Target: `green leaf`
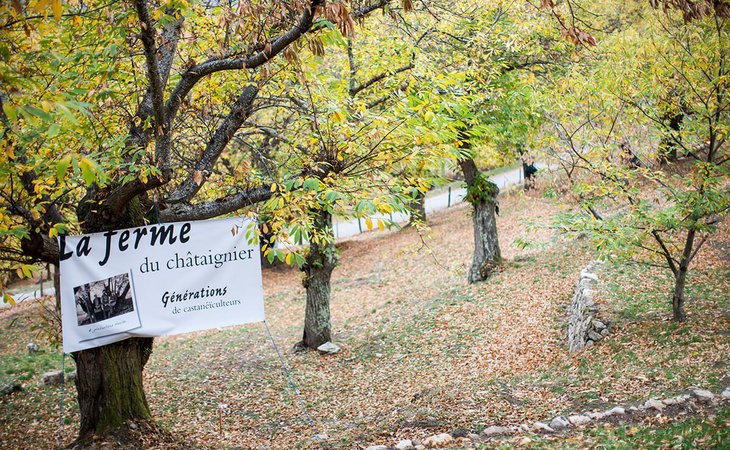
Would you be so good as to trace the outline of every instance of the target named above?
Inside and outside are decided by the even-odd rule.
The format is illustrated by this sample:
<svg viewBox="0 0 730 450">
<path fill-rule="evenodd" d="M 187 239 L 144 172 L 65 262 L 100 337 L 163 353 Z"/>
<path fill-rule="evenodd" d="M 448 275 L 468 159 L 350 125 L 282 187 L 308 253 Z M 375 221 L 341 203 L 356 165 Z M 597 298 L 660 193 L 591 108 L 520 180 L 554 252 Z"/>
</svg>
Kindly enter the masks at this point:
<svg viewBox="0 0 730 450">
<path fill-rule="evenodd" d="M 24 108 L 26 111 L 32 115 L 37 117 L 45 121 L 53 121 L 52 116 L 48 113 L 42 110 L 37 108 L 30 105 L 26 105 Z"/>
<path fill-rule="evenodd" d="M 51 138 L 55 137 L 59 134 L 60 130 L 60 128 L 58 124 L 54 123 L 48 128 L 47 134 L 49 138 Z"/>
<path fill-rule="evenodd" d="M 71 162 L 71 156 L 67 155 L 59 160 L 57 164 L 56 171 L 56 175 L 59 180 L 63 179 L 66 173 Z"/>
<path fill-rule="evenodd" d="M 319 189 L 319 180 L 315 178 L 306 178 L 303 184 L 303 188 L 308 191 L 315 191 Z"/>
<path fill-rule="evenodd" d="M 86 158 L 81 158 L 79 162 L 79 167 L 82 173 L 82 176 L 87 185 L 91 185 L 96 179 L 96 172 L 97 168 L 95 164 L 91 161 Z"/>
</svg>

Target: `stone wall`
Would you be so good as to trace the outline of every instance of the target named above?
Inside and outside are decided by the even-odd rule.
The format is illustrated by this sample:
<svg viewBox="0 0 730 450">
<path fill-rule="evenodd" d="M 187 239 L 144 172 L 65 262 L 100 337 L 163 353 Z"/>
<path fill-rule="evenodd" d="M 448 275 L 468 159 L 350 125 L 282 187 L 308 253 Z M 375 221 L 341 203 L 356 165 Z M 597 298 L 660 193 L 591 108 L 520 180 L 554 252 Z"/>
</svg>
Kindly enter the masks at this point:
<svg viewBox="0 0 730 450">
<path fill-rule="evenodd" d="M 607 321 L 598 319 L 598 305 L 595 303 L 593 294 L 595 285 L 598 281 L 598 276 L 592 271 L 598 262 L 593 261 L 581 273 L 576 288 L 569 311 L 568 324 L 568 347 L 571 352 L 575 352 L 587 346 L 590 346 L 604 338 L 608 333 L 608 325 Z"/>
</svg>

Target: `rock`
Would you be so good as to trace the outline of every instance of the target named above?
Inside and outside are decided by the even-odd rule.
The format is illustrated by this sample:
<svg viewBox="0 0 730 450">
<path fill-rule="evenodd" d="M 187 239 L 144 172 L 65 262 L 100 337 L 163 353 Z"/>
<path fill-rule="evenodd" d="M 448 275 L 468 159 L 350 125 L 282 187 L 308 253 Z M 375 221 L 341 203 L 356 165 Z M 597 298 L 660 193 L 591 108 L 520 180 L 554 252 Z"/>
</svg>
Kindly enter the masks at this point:
<svg viewBox="0 0 730 450">
<path fill-rule="evenodd" d="M 713 401 L 715 397 L 715 395 L 711 392 L 707 390 L 701 389 L 695 389 L 692 391 L 692 395 L 697 398 L 698 401 L 702 403 L 708 403 Z"/>
<path fill-rule="evenodd" d="M 27 344 L 28 353 L 30 354 L 37 353 L 39 350 L 39 346 L 36 344 L 31 342 Z"/>
<path fill-rule="evenodd" d="M 565 417 L 561 416 L 556 416 L 558 417 L 553 418 L 549 425 L 549 427 L 553 429 L 554 430 L 558 430 L 566 428 L 570 426 L 570 422 Z"/>
<path fill-rule="evenodd" d="M 593 340 L 589 340 L 585 343 L 585 347 L 590 347 L 594 345 L 594 341 Z"/>
<path fill-rule="evenodd" d="M 677 400 L 674 398 L 668 398 L 670 399 L 665 399 L 661 401 L 667 406 L 673 405 L 677 403 Z"/>
<path fill-rule="evenodd" d="M 424 450 L 427 448 L 423 445 L 416 445 L 414 448 L 414 450 Z"/>
<path fill-rule="evenodd" d="M 477 434 L 473 433 L 469 433 L 466 437 L 475 443 L 480 443 L 481 441 L 481 437 Z"/>
<path fill-rule="evenodd" d="M 411 440 L 401 440 L 396 444 L 394 448 L 397 450 L 411 450 L 414 448 L 413 444 Z"/>
<path fill-rule="evenodd" d="M 622 407 L 615 407 L 605 412 L 604 417 L 618 415 L 623 415 L 626 413 L 624 408 Z"/>
<path fill-rule="evenodd" d="M 333 343 L 328 341 L 317 348 L 318 351 L 323 354 L 335 354 L 341 351 L 340 347 Z"/>
<path fill-rule="evenodd" d="M 554 431 L 551 427 L 544 423 L 537 421 L 539 422 L 535 422 L 532 426 L 532 430 L 536 432 L 545 432 L 550 433 Z"/>
<path fill-rule="evenodd" d="M 488 437 L 506 434 L 508 434 L 512 431 L 509 428 L 500 426 L 489 426 L 482 431 L 481 434 L 484 437 Z"/>
<path fill-rule="evenodd" d="M 603 322 L 599 320 L 593 319 L 592 322 L 593 325 L 596 330 L 602 330 L 607 328 L 607 327 Z"/>
<path fill-rule="evenodd" d="M 730 400 L 730 387 L 729 387 L 722 391 L 721 397 L 726 400 Z"/>
<path fill-rule="evenodd" d="M 629 406 L 629 410 L 633 412 L 639 411 L 639 408 L 635 406 L 631 406 L 630 408 Z"/>
<path fill-rule="evenodd" d="M 461 428 L 458 428 L 451 433 L 452 437 L 456 438 L 467 437 L 467 436 L 469 433 L 469 431 L 465 429 Z"/>
<path fill-rule="evenodd" d="M 452 442 L 454 438 L 450 434 L 446 433 L 436 435 L 432 436 L 424 440 L 423 444 L 424 444 L 426 448 L 440 448 L 445 446 Z"/>
<path fill-rule="evenodd" d="M 595 420 L 599 420 L 605 417 L 605 414 L 601 412 L 590 412 L 586 414 L 590 419 Z"/>
<path fill-rule="evenodd" d="M 64 375 L 63 371 L 57 370 L 59 371 L 51 371 L 47 372 L 42 375 L 42 383 L 47 386 L 60 384 L 64 379 Z"/>
<path fill-rule="evenodd" d="M 370 446 L 365 449 L 366 450 L 388 450 L 389 448 L 388 446 L 382 445 L 377 445 L 373 446 Z"/>
<path fill-rule="evenodd" d="M 5 384 L 0 389 L 0 396 L 4 396 L 9 395 L 15 392 L 19 392 L 23 390 L 23 387 L 21 383 L 17 381 L 14 382 Z"/>
<path fill-rule="evenodd" d="M 580 277 L 589 279 L 593 281 L 598 281 L 598 276 L 584 269 L 584 270 L 581 271 Z"/>
<path fill-rule="evenodd" d="M 588 337 L 595 342 L 599 341 L 604 338 L 603 337 L 601 334 L 591 330 L 591 331 L 588 332 Z"/>
<path fill-rule="evenodd" d="M 609 331 L 607 328 L 603 328 L 605 329 L 601 330 L 600 334 L 604 337 L 608 336 L 610 332 Z"/>
<path fill-rule="evenodd" d="M 528 432 L 530 431 L 530 427 L 526 424 L 522 424 L 521 426 L 520 424 L 519 430 L 523 432 Z"/>
<path fill-rule="evenodd" d="M 568 417 L 568 420 L 572 425 L 577 426 L 583 425 L 590 422 L 591 421 L 590 417 L 589 417 L 585 415 L 572 415 Z"/>
<path fill-rule="evenodd" d="M 647 400 L 644 404 L 645 409 L 656 409 L 657 411 L 661 411 L 664 409 L 665 405 L 662 401 L 654 399 L 649 399 L 651 400 Z"/>
<path fill-rule="evenodd" d="M 129 428 L 134 430 L 138 429 L 138 424 L 134 422 L 129 422 Z"/>
</svg>

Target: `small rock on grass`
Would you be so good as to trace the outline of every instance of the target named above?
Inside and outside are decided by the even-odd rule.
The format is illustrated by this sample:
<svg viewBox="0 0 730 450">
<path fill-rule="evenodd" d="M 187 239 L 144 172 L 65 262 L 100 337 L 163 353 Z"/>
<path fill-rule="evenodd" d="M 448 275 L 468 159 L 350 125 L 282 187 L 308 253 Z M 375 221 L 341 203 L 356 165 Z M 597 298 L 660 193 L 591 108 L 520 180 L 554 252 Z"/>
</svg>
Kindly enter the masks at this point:
<svg viewBox="0 0 730 450">
<path fill-rule="evenodd" d="M 624 408 L 622 407 L 615 407 L 608 411 L 604 414 L 604 418 L 606 416 L 623 415 L 626 413 Z"/>
<path fill-rule="evenodd" d="M 553 429 L 554 430 L 558 430 L 566 428 L 570 426 L 570 422 L 565 417 L 561 416 L 556 416 L 558 417 L 553 418 L 549 425 L 549 427 Z"/>
<path fill-rule="evenodd" d="M 488 437 L 506 434 L 508 434 L 512 431 L 509 428 L 500 426 L 489 426 L 482 431 L 481 434 L 484 437 Z"/>
<path fill-rule="evenodd" d="M 696 397 L 698 401 L 704 403 L 708 403 L 715 399 L 713 398 L 715 397 L 713 393 L 707 390 L 701 389 L 695 389 L 692 391 L 692 395 Z"/>
<path fill-rule="evenodd" d="M 366 450 L 388 450 L 388 447 L 384 445 L 376 445 L 374 446 L 370 446 L 365 449 Z"/>
<path fill-rule="evenodd" d="M 401 441 L 400 441 L 395 445 L 395 449 L 398 450 L 410 450 L 415 449 L 411 440 L 403 440 Z"/>
<path fill-rule="evenodd" d="M 60 384 L 64 379 L 64 375 L 63 371 L 57 370 L 59 371 L 51 371 L 47 372 L 42 375 L 42 383 L 47 386 L 52 385 Z"/>
<path fill-rule="evenodd" d="M 658 411 L 662 411 L 664 409 L 665 405 L 662 401 L 654 399 L 649 399 L 651 400 L 647 400 L 644 404 L 645 409 L 654 409 Z"/>
<path fill-rule="evenodd" d="M 9 395 L 15 392 L 19 392 L 23 390 L 23 387 L 21 383 L 16 381 L 17 382 L 8 383 L 4 385 L 0 389 L 0 396 L 4 396 Z"/>
<path fill-rule="evenodd" d="M 577 426 L 583 425 L 590 422 L 591 420 L 588 416 L 584 415 L 576 414 L 578 415 L 572 415 L 568 417 L 568 420 L 572 425 Z"/>
<path fill-rule="evenodd" d="M 480 443 L 481 441 L 481 437 L 477 434 L 473 433 L 469 433 L 466 437 L 472 441 L 474 443 Z"/>
<path fill-rule="evenodd" d="M 317 348 L 318 351 L 323 354 L 335 354 L 341 351 L 340 347 L 333 343 L 328 341 Z"/>
<path fill-rule="evenodd" d="M 551 427 L 544 423 L 537 421 L 539 422 L 535 422 L 532 426 L 532 430 L 536 432 L 546 432 L 550 433 L 554 431 Z"/>
<path fill-rule="evenodd" d="M 428 448 L 441 448 L 447 445 L 453 441 L 453 437 L 447 433 L 443 433 L 441 434 L 432 436 L 424 440 L 423 444 Z"/>
<path fill-rule="evenodd" d="M 730 399 L 730 386 L 723 391 L 721 395 L 723 399 L 727 399 L 726 400 Z"/>
</svg>

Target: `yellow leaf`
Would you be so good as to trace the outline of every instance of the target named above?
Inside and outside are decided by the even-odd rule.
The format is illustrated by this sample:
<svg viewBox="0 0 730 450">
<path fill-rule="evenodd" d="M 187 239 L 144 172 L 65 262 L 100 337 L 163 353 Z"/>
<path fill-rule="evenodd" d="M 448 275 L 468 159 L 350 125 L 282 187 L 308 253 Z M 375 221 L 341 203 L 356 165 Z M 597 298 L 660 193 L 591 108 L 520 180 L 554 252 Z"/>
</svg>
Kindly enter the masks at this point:
<svg viewBox="0 0 730 450">
<path fill-rule="evenodd" d="M 6 293 L 7 294 L 4 294 L 3 298 L 6 303 L 8 303 L 13 306 L 16 304 L 15 299 L 14 301 L 13 297 Z"/>
<path fill-rule="evenodd" d="M 385 230 L 385 226 L 382 220 L 378 219 L 377 223 L 378 227 L 381 231 L 383 231 Z"/>
<path fill-rule="evenodd" d="M 46 14 L 44 10 L 45 10 L 48 5 L 49 0 L 38 0 L 38 1 L 34 7 L 32 8 L 34 12 L 39 13 L 43 13 L 45 17 Z"/>
<path fill-rule="evenodd" d="M 292 253 L 288 253 L 285 258 L 285 263 L 289 265 L 290 264 L 291 264 L 292 257 Z"/>
<path fill-rule="evenodd" d="M 373 223 L 371 218 L 370 217 L 366 217 L 365 219 L 365 223 L 367 227 L 368 230 L 372 230 L 373 226 Z"/>
<path fill-rule="evenodd" d="M 52 3 L 52 7 L 54 18 L 56 21 L 60 21 L 62 13 L 62 5 L 61 0 L 53 0 Z"/>
<path fill-rule="evenodd" d="M 75 26 L 79 26 L 83 24 L 83 20 L 81 16 L 75 15 L 72 19 L 72 25 Z"/>
</svg>

